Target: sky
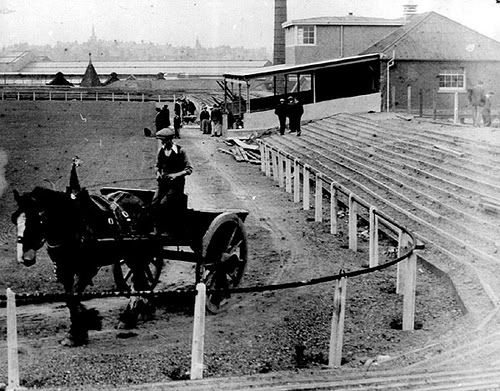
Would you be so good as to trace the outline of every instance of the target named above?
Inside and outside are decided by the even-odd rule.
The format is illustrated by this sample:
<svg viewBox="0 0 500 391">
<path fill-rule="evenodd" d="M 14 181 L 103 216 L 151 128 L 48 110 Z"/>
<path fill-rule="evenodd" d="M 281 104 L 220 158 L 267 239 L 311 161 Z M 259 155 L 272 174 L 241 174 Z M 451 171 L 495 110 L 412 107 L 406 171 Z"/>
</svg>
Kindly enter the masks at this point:
<svg viewBox="0 0 500 391">
<path fill-rule="evenodd" d="M 252 48 L 266 47 L 269 51 L 272 47 L 273 34 L 274 0 L 0 0 L 0 47 L 22 42 L 53 45 L 58 42 L 87 41 L 94 26 L 98 39 L 125 41 L 169 43 L 175 46 L 182 45 L 193 46 L 197 38 L 204 47 L 212 47 L 220 45 L 241 46 Z M 393 18 L 402 17 L 402 5 L 412 1 L 418 5 L 418 12 L 436 11 L 484 34 L 500 41 L 500 4 L 493 0 L 288 0 L 288 20 L 320 16 L 341 16 L 353 11 L 354 15 Z"/>
</svg>

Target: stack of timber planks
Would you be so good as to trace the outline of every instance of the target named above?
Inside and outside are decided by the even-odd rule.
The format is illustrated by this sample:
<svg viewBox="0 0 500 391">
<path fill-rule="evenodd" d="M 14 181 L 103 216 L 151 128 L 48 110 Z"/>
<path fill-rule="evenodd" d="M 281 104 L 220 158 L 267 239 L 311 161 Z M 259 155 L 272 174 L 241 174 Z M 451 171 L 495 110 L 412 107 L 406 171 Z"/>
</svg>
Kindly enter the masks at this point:
<svg viewBox="0 0 500 391">
<path fill-rule="evenodd" d="M 232 148 L 227 149 L 223 148 L 218 148 L 218 151 L 231 155 L 239 162 L 248 162 L 254 164 L 260 164 L 260 150 L 259 146 L 250 139 L 233 138 L 229 138 L 225 140 L 225 143 Z"/>
</svg>

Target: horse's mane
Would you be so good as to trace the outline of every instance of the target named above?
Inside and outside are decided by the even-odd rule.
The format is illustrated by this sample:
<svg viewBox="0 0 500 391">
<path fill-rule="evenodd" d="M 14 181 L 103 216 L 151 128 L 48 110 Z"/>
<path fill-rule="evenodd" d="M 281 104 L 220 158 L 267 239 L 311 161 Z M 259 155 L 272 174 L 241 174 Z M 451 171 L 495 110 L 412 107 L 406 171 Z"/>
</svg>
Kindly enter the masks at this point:
<svg viewBox="0 0 500 391">
<path fill-rule="evenodd" d="M 47 208 L 51 208 L 55 205 L 62 207 L 67 204 L 70 199 L 68 195 L 63 192 L 50 189 L 44 187 L 36 186 L 31 193 L 31 196 L 38 202 L 42 205 Z"/>
</svg>

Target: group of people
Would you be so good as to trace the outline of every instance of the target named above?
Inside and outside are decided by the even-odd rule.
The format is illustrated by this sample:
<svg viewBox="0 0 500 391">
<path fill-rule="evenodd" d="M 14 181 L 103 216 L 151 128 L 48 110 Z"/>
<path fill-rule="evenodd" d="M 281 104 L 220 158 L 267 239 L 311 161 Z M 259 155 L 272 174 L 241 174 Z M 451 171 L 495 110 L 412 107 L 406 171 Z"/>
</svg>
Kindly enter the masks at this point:
<svg viewBox="0 0 500 391">
<path fill-rule="evenodd" d="M 203 105 L 199 116 L 200 122 L 200 131 L 204 134 L 209 134 L 213 137 L 220 137 L 222 134 L 222 122 L 223 120 L 221 107 L 215 103 L 209 113 L 207 105 Z"/>
<path fill-rule="evenodd" d="M 494 93 L 490 92 L 486 93 L 485 91 L 483 82 L 479 81 L 474 87 L 470 89 L 468 93 L 468 97 L 469 101 L 472 106 L 472 112 L 473 126 L 478 127 L 481 125 L 481 118 L 484 126 L 491 126 L 492 121 L 491 118 L 491 98 Z"/>
<path fill-rule="evenodd" d="M 293 133 L 295 132 L 297 136 L 301 136 L 301 118 L 304 112 L 303 104 L 295 97 L 289 96 L 287 101 L 283 98 L 281 98 L 279 103 L 275 109 L 275 113 L 278 117 L 279 121 L 279 131 L 281 135 L 284 135 L 286 128 L 288 118 L 289 133 Z"/>
</svg>

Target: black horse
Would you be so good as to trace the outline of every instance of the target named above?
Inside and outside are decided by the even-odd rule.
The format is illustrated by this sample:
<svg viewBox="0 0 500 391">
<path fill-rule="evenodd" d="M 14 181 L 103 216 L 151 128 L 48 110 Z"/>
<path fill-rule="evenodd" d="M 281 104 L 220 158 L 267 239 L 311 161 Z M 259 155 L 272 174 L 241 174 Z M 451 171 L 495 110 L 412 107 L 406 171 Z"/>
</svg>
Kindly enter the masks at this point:
<svg viewBox="0 0 500 391">
<path fill-rule="evenodd" d="M 19 207 L 12 216 L 13 223 L 17 225 L 17 256 L 20 263 L 31 267 L 36 261 L 36 253 L 45 243 L 49 255 L 54 264 L 57 280 L 62 283 L 67 296 L 66 303 L 70 313 L 71 326 L 68 335 L 61 343 L 68 346 L 82 345 L 88 343 L 88 330 L 100 328 L 101 318 L 96 309 L 86 309 L 78 297 L 91 282 L 101 266 L 113 264 L 125 260 L 132 272 L 132 282 L 135 290 L 148 290 L 147 276 L 140 266 L 145 258 L 156 258 L 162 247 L 152 242 L 118 241 L 119 237 L 137 230 L 148 230 L 147 224 L 141 226 L 140 215 L 145 206 L 138 200 L 120 195 L 112 208 L 110 199 L 97 195 L 90 195 L 84 188 L 80 190 L 73 165 L 72 176 L 73 180 L 66 192 L 62 192 L 40 187 L 21 195 L 15 189 L 13 193 Z M 130 316 L 130 303 L 121 319 L 133 327 L 134 315 Z M 120 207 L 120 199 L 128 211 Z M 135 273 L 134 268 L 142 270 Z"/>
</svg>

